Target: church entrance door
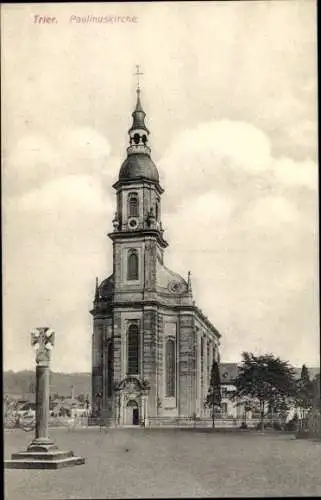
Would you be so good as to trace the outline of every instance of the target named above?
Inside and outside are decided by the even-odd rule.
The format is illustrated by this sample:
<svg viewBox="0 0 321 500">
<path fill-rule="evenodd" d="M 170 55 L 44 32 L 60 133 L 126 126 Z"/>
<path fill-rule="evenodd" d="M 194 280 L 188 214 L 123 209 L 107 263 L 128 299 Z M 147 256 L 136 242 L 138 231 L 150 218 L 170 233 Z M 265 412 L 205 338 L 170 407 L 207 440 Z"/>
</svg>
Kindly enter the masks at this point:
<svg viewBox="0 0 321 500">
<path fill-rule="evenodd" d="M 125 424 L 128 425 L 139 425 L 139 410 L 137 402 L 134 400 L 129 400 L 126 407 L 126 419 Z"/>
<path fill-rule="evenodd" d="M 139 425 L 139 412 L 138 408 L 133 408 L 133 415 L 132 424 L 135 425 Z"/>
</svg>

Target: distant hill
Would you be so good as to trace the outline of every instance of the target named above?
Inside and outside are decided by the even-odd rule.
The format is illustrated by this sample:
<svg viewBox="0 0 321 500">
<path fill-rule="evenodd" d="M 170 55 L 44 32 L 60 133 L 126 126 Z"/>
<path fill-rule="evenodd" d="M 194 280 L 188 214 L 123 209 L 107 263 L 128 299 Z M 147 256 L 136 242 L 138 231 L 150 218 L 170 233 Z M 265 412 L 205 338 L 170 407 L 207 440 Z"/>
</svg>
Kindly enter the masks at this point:
<svg viewBox="0 0 321 500">
<path fill-rule="evenodd" d="M 71 396 L 71 387 L 74 386 L 74 396 L 81 394 L 87 395 L 91 393 L 91 373 L 63 373 L 51 372 L 50 383 L 50 391 L 53 396 L 56 393 L 65 397 Z M 3 374 L 3 394 L 28 400 L 33 400 L 35 392 L 35 371 L 22 371 L 18 372 L 8 371 Z M 227 378 L 232 378 L 236 376 L 237 372 L 237 363 L 221 363 L 221 372 L 222 382 Z M 310 378 L 312 379 L 320 372 L 320 368 L 308 367 Z M 300 376 L 301 368 L 294 367 L 298 377 Z"/>
<path fill-rule="evenodd" d="M 76 396 L 80 394 L 90 394 L 91 388 L 91 373 L 61 373 L 51 372 L 50 379 L 50 391 L 52 395 L 56 393 L 62 396 L 66 397 L 71 395 L 71 387 L 74 386 L 74 395 Z M 35 387 L 35 371 L 22 371 L 18 372 L 8 371 L 3 373 L 3 391 L 4 395 L 17 396 L 27 400 L 34 399 Z"/>
</svg>

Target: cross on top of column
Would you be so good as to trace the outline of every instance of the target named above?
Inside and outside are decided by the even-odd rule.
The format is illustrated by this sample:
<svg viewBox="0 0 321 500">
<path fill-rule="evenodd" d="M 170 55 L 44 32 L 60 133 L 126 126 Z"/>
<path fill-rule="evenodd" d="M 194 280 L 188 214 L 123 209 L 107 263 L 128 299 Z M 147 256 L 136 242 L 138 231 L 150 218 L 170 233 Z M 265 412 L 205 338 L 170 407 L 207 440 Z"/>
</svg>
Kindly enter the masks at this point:
<svg viewBox="0 0 321 500">
<path fill-rule="evenodd" d="M 31 345 L 35 348 L 37 353 L 36 357 L 36 361 L 45 361 L 47 358 L 49 361 L 49 351 L 51 351 L 54 346 L 55 332 L 51 328 L 47 327 L 39 327 L 31 332 Z"/>
</svg>

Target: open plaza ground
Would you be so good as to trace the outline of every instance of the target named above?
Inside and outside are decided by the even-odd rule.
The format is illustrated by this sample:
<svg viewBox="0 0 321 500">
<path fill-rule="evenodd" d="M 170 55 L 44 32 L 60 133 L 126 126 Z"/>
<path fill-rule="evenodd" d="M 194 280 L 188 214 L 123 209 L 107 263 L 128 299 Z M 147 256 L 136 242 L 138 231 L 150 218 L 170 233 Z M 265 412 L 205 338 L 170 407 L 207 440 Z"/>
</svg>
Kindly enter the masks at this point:
<svg viewBox="0 0 321 500">
<path fill-rule="evenodd" d="M 145 429 L 135 428 L 115 429 L 100 432 L 99 427 L 70 431 L 63 429 L 52 429 L 50 435 L 61 449 L 72 449 L 76 455 L 86 457 L 85 465 L 58 470 L 5 470 L 5 499 L 12 500 L 118 498 L 212 497 L 287 496 L 310 496 L 321 495 L 321 442 L 309 440 L 298 440 L 292 435 L 269 433 L 227 431 L 164 429 Z M 33 436 L 20 430 L 5 431 L 5 459 L 9 459 L 12 452 L 25 450 Z"/>
</svg>

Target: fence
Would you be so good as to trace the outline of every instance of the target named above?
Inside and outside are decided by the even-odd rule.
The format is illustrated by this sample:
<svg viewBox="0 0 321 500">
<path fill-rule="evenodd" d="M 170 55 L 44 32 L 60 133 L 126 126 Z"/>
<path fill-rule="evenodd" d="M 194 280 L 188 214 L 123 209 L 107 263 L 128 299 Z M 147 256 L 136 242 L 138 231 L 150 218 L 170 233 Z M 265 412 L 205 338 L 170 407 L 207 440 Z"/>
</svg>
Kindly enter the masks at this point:
<svg viewBox="0 0 321 500">
<path fill-rule="evenodd" d="M 211 418 L 176 417 L 150 417 L 145 423 L 141 422 L 141 427 L 154 428 L 211 428 L 213 423 Z M 117 427 L 118 425 L 116 418 L 107 418 L 86 416 L 66 417 L 53 417 L 51 416 L 48 423 L 49 427 L 67 427 L 68 429 L 85 428 L 96 426 L 103 427 Z M 244 418 L 227 418 L 217 417 L 215 420 L 215 428 L 235 429 L 244 427 Z M 16 417 L 12 416 L 4 420 L 4 427 L 8 428 L 21 427 L 16 421 Z M 247 428 L 256 428 L 261 420 L 257 418 L 247 419 L 246 424 Z M 264 426 L 268 427 L 271 421 L 266 421 Z"/>
<path fill-rule="evenodd" d="M 152 417 L 148 419 L 148 424 L 147 426 L 151 428 L 156 427 L 166 427 L 189 428 L 213 428 L 213 422 L 211 418 L 198 418 L 194 419 L 193 417 L 183 418 L 178 418 L 160 417 L 154 418 Z M 241 428 L 244 423 L 244 420 L 240 418 L 216 418 L 214 422 L 216 428 Z M 253 419 L 246 422 L 248 428 L 253 428 L 257 426 L 260 420 L 257 419 Z"/>
</svg>

